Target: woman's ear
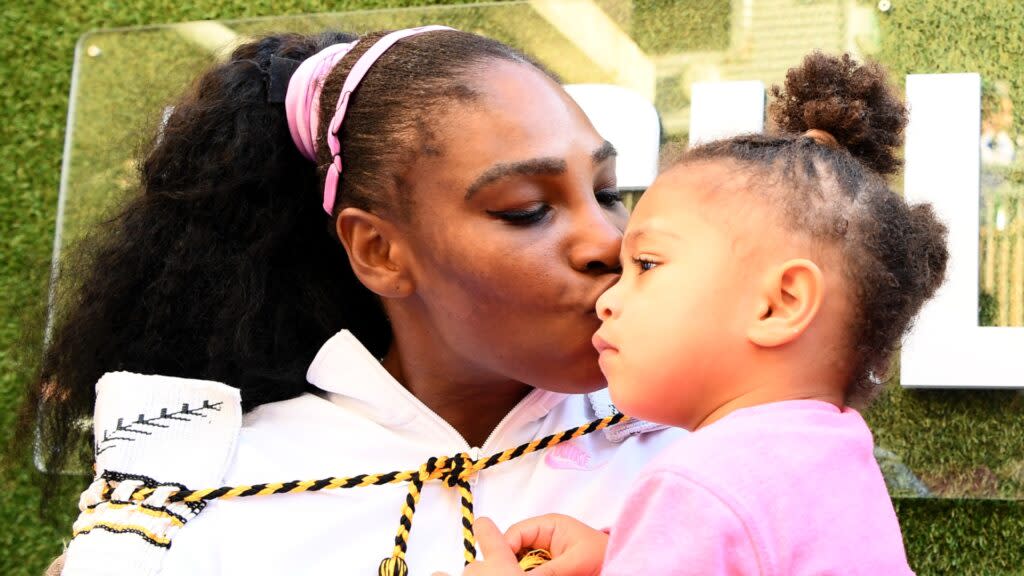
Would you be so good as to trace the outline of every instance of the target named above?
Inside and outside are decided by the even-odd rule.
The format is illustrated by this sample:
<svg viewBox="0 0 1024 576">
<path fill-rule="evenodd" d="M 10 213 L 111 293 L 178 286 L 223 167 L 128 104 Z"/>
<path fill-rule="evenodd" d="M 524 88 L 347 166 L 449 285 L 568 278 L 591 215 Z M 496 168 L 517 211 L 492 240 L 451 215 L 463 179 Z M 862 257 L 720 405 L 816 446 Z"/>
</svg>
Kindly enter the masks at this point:
<svg viewBox="0 0 1024 576">
<path fill-rule="evenodd" d="M 414 286 L 406 260 L 407 251 L 402 237 L 390 222 L 372 213 L 353 207 L 347 207 L 340 212 L 336 221 L 336 231 L 347 253 L 352 270 L 363 285 L 382 298 L 403 298 L 409 296 L 413 291 Z"/>
<path fill-rule="evenodd" d="M 764 276 L 758 299 L 757 316 L 748 328 L 747 335 L 750 342 L 761 347 L 778 347 L 789 343 L 804 333 L 815 318 L 821 306 L 824 297 L 825 285 L 823 273 L 815 263 L 806 259 L 794 259 L 774 268 Z"/>
</svg>

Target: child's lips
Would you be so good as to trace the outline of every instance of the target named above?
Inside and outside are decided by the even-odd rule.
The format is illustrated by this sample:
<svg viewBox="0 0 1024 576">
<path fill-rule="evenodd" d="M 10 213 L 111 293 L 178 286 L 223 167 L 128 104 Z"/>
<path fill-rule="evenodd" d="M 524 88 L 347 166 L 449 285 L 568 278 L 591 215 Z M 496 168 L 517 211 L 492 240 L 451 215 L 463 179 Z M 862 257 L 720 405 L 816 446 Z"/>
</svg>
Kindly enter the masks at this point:
<svg viewBox="0 0 1024 576">
<path fill-rule="evenodd" d="M 595 333 L 592 339 L 592 343 L 595 349 L 602 355 L 606 352 L 617 352 L 617 348 L 604 339 L 599 333 Z"/>
</svg>

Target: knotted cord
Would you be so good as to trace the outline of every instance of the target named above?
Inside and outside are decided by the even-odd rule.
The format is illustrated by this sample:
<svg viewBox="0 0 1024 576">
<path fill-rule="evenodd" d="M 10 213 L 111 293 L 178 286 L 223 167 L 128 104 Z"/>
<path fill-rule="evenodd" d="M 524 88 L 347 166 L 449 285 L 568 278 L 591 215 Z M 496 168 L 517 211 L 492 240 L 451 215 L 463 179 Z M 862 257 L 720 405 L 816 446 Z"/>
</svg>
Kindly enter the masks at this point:
<svg viewBox="0 0 1024 576">
<path fill-rule="evenodd" d="M 527 454 L 540 451 L 628 420 L 623 413 L 604 418 L 532 441 L 479 460 L 474 460 L 466 453 L 431 458 L 416 470 L 391 472 L 380 474 L 364 474 L 348 477 L 330 477 L 317 480 L 293 481 L 192 490 L 180 489 L 166 492 L 166 502 L 206 502 L 217 499 L 222 499 L 373 486 L 407 482 L 409 486 L 391 556 L 381 562 L 377 576 L 407 576 L 408 568 L 405 559 L 414 514 L 425 483 L 436 480 L 459 490 L 461 502 L 465 564 L 473 562 L 476 556 L 476 544 L 473 529 L 473 496 L 469 480 L 480 471 Z M 124 475 L 117 472 L 105 471 L 99 478 L 107 483 L 103 491 L 103 499 L 108 500 Z M 538 567 L 548 556 L 542 551 L 525 555 L 520 564 L 526 570 Z M 143 502 L 160 487 L 140 486 L 128 496 L 127 500 Z M 87 528 L 75 532 L 74 536 L 89 532 Z"/>
</svg>

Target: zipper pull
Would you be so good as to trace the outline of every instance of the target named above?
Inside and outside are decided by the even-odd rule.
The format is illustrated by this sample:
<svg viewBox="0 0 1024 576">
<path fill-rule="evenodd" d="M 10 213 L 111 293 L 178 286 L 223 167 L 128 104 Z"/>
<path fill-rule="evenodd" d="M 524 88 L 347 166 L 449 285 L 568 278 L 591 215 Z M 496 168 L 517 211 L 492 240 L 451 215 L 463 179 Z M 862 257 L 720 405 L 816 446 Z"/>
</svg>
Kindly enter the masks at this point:
<svg viewBox="0 0 1024 576">
<path fill-rule="evenodd" d="M 470 459 L 475 462 L 480 460 L 483 455 L 482 449 L 478 447 L 471 447 L 467 453 Z M 480 472 L 478 472 L 469 479 L 470 486 L 476 486 L 478 481 Z"/>
</svg>

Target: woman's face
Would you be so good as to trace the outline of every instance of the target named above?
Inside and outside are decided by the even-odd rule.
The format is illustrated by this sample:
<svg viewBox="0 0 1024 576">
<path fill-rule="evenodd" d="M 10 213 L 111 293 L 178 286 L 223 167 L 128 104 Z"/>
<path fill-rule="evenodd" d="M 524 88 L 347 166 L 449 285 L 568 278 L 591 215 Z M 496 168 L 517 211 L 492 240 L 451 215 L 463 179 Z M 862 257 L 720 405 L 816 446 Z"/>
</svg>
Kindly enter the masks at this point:
<svg viewBox="0 0 1024 576">
<path fill-rule="evenodd" d="M 599 325 L 594 302 L 620 275 L 619 248 L 627 214 L 616 189 L 614 149 L 596 132 L 583 112 L 557 84 L 529 65 L 495 61 L 471 85 L 480 96 L 471 101 L 457 101 L 443 119 L 439 117 L 406 181 L 414 207 L 406 225 L 415 275 L 415 294 L 403 306 L 414 306 L 437 346 L 436 361 L 481 380 L 511 380 L 550 390 L 569 392 L 589 391 L 605 385 L 590 338 Z"/>
</svg>

